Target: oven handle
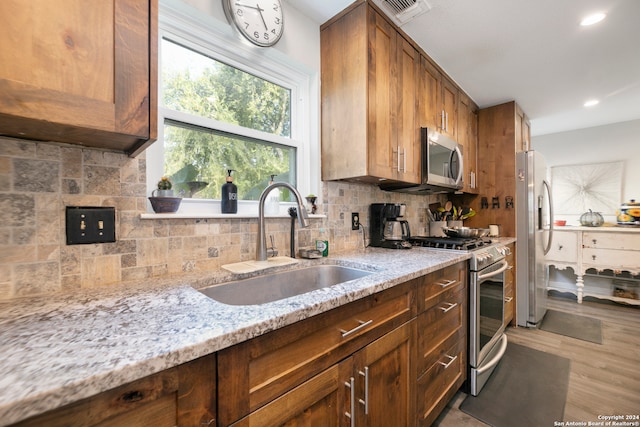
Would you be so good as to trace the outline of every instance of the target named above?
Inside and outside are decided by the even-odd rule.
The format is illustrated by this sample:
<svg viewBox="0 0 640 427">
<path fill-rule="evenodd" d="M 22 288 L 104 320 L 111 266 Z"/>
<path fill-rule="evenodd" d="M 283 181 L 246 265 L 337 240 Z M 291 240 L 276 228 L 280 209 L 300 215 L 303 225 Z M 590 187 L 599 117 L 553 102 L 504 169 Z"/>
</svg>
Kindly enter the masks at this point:
<svg viewBox="0 0 640 427">
<path fill-rule="evenodd" d="M 489 273 L 483 274 L 478 275 L 478 280 L 482 280 L 491 277 L 498 275 L 505 271 L 509 268 L 509 263 L 505 260 L 500 261 L 503 265 L 497 270 L 493 271 Z"/>
<path fill-rule="evenodd" d="M 497 365 L 506 351 L 507 343 L 507 335 L 503 334 L 501 338 L 501 346 L 498 352 L 486 365 L 481 367 L 476 370 L 478 375 L 483 373 Z"/>
</svg>

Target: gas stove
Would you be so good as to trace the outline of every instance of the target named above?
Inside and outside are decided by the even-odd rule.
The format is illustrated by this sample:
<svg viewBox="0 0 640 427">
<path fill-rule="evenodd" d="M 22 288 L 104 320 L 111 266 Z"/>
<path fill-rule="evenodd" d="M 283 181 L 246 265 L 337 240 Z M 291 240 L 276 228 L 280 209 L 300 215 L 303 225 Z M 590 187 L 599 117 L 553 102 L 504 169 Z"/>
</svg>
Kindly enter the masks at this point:
<svg viewBox="0 0 640 427">
<path fill-rule="evenodd" d="M 477 249 L 477 248 L 491 244 L 491 240 L 486 238 L 466 238 L 444 237 L 411 236 L 408 240 L 414 246 L 416 246 L 443 249 L 462 250 L 467 251 Z"/>
<path fill-rule="evenodd" d="M 408 240 L 413 246 L 427 247 L 435 249 L 461 251 L 466 251 L 471 253 L 471 257 L 469 261 L 469 267 L 470 271 L 479 271 L 505 258 L 509 251 L 507 247 L 502 245 L 487 238 L 465 238 L 443 237 L 411 236 Z"/>
</svg>

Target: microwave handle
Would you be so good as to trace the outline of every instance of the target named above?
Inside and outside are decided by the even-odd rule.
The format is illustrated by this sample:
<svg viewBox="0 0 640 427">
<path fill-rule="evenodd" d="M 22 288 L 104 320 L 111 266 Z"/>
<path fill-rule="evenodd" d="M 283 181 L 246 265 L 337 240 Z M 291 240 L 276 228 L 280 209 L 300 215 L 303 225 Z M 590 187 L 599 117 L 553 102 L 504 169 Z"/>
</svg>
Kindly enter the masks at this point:
<svg viewBox="0 0 640 427">
<path fill-rule="evenodd" d="M 457 177 L 455 179 L 455 184 L 461 186 L 464 172 L 463 158 L 461 150 L 459 145 L 457 145 L 451 155 L 452 160 L 454 155 L 458 157 L 459 168 Z M 449 173 L 452 175 L 454 161 L 450 161 L 450 169 Z"/>
</svg>

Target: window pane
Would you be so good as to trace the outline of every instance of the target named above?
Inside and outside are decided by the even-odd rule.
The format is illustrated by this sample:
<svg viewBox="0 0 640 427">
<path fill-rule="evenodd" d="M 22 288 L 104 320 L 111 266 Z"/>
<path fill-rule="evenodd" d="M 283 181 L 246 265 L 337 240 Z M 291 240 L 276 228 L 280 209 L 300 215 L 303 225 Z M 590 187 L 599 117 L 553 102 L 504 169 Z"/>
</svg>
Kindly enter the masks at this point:
<svg viewBox="0 0 640 427">
<path fill-rule="evenodd" d="M 236 136 L 175 122 L 164 122 L 165 174 L 171 178 L 176 193 L 182 197 L 213 199 L 221 199 L 221 186 L 225 183 L 226 169 L 233 169 L 234 182 L 237 186 L 239 199 L 244 200 L 258 200 L 261 193 L 268 184 L 270 175 L 277 175 L 275 180 L 288 182 L 295 186 L 295 170 L 296 148 Z M 281 189 L 281 200 L 290 200 L 290 195 Z"/>
<path fill-rule="evenodd" d="M 185 112 L 285 137 L 291 137 L 291 91 L 285 88 L 220 62 L 167 40 L 163 38 L 161 47 L 162 51 L 162 101 L 165 107 L 179 111 Z"/>
</svg>

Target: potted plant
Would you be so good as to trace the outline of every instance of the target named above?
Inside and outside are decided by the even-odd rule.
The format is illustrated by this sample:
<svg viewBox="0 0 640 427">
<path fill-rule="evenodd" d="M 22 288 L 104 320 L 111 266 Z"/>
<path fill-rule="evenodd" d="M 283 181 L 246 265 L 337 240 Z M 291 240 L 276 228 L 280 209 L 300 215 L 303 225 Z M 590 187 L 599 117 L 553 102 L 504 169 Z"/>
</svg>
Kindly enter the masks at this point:
<svg viewBox="0 0 640 427">
<path fill-rule="evenodd" d="M 178 210 L 182 199 L 181 197 L 172 197 L 174 196 L 172 188 L 172 184 L 168 177 L 164 176 L 158 181 L 157 188 L 152 193 L 152 197 L 149 197 L 154 212 L 159 213 L 173 213 Z"/>
</svg>

